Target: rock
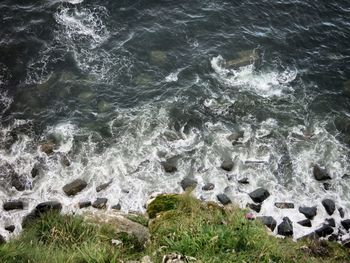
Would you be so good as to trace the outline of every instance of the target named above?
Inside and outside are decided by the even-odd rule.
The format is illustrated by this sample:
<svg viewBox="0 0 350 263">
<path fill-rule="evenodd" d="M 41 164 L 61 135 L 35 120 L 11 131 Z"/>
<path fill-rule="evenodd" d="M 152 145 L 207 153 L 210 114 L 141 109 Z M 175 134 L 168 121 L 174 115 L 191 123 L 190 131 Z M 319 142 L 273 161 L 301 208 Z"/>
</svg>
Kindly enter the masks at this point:
<svg viewBox="0 0 350 263">
<path fill-rule="evenodd" d="M 13 233 L 15 229 L 15 225 L 7 225 L 9 226 L 5 226 L 5 230 L 6 230 L 11 233 Z"/>
<path fill-rule="evenodd" d="M 108 187 L 109 187 L 112 182 L 112 180 L 109 181 L 109 182 L 102 184 L 96 187 L 96 191 L 99 192 L 107 188 Z"/>
<path fill-rule="evenodd" d="M 78 99 L 83 101 L 87 101 L 93 98 L 94 96 L 94 94 L 92 92 L 88 91 L 83 91 L 85 92 L 81 92 L 78 96 Z"/>
<path fill-rule="evenodd" d="M 291 221 L 288 217 L 284 217 L 282 223 L 281 222 L 278 226 L 278 233 L 279 235 L 288 236 L 293 236 L 293 226 Z"/>
<path fill-rule="evenodd" d="M 163 51 L 159 50 L 154 50 L 150 52 L 150 58 L 153 63 L 158 64 L 163 64 L 165 63 L 167 58 L 167 54 Z"/>
<path fill-rule="evenodd" d="M 339 213 L 341 218 L 344 218 L 345 214 L 344 209 L 341 207 L 339 207 L 338 210 Z"/>
<path fill-rule="evenodd" d="M 79 192 L 83 190 L 87 185 L 87 184 L 84 180 L 80 179 L 77 179 L 72 182 L 68 184 L 67 184 L 63 187 L 63 191 L 69 196 L 75 195 Z"/>
<path fill-rule="evenodd" d="M 329 183 L 324 183 L 323 185 L 325 190 L 330 190 L 331 188 L 331 184 Z"/>
<path fill-rule="evenodd" d="M 305 217 L 311 220 L 316 216 L 317 212 L 317 207 L 299 207 L 299 212 L 305 215 Z"/>
<path fill-rule="evenodd" d="M 235 132 L 228 136 L 227 139 L 229 141 L 233 144 L 231 145 L 236 145 L 240 139 L 244 137 L 244 132 L 242 131 L 239 131 Z"/>
<path fill-rule="evenodd" d="M 60 203 L 57 201 L 46 201 L 48 202 L 44 202 L 37 205 L 34 211 L 35 211 L 36 214 L 40 214 L 45 213 L 49 211 L 61 211 L 62 207 L 61 203 Z"/>
<path fill-rule="evenodd" d="M 232 202 L 229 197 L 225 194 L 219 194 L 218 193 L 217 198 L 221 204 L 222 203 L 224 205 L 226 205 L 232 203 Z"/>
<path fill-rule="evenodd" d="M 18 173 L 15 173 L 11 175 L 11 185 L 18 191 L 23 191 L 25 190 L 26 182 L 26 178 L 17 174 Z"/>
<path fill-rule="evenodd" d="M 334 218 L 327 218 L 325 223 L 332 227 L 335 227 L 336 225 Z"/>
<path fill-rule="evenodd" d="M 332 179 L 328 173 L 326 169 L 323 169 L 321 168 L 317 165 L 315 165 L 313 169 L 313 174 L 316 180 L 321 181 Z"/>
<path fill-rule="evenodd" d="M 31 171 L 31 175 L 33 179 L 34 178 L 38 176 L 39 176 L 42 171 L 42 165 L 39 163 L 35 163 Z"/>
<path fill-rule="evenodd" d="M 324 199 L 322 202 L 322 203 L 326 210 L 329 215 L 332 215 L 334 213 L 335 209 L 335 204 L 333 200 L 329 199 Z"/>
<path fill-rule="evenodd" d="M 78 205 L 80 209 L 90 207 L 92 205 L 91 202 L 92 201 L 81 201 L 83 202 L 79 202 Z"/>
<path fill-rule="evenodd" d="M 346 219 L 346 220 L 341 221 L 341 225 L 347 230 L 349 230 L 350 228 L 350 219 Z"/>
<path fill-rule="evenodd" d="M 93 202 L 92 207 L 99 209 L 103 209 L 106 208 L 106 204 L 108 200 L 107 198 L 98 198 Z"/>
<path fill-rule="evenodd" d="M 213 190 L 215 187 L 216 186 L 212 183 L 209 183 L 205 184 L 202 188 L 202 190 L 207 191 Z"/>
<path fill-rule="evenodd" d="M 311 227 L 312 226 L 311 221 L 310 219 L 305 219 L 303 220 L 302 220 L 298 222 L 297 223 L 305 227 Z"/>
<path fill-rule="evenodd" d="M 227 60 L 225 66 L 231 68 L 237 68 L 250 65 L 253 62 L 258 59 L 258 56 L 256 51 L 254 50 L 246 50 L 238 52 L 238 57 L 230 60 Z"/>
<path fill-rule="evenodd" d="M 257 212 L 258 213 L 260 212 L 261 208 L 261 204 L 247 203 L 246 207 L 247 207 Z"/>
<path fill-rule="evenodd" d="M 349 179 L 350 177 L 350 175 L 348 174 L 344 174 L 342 177 L 342 179 Z"/>
<path fill-rule="evenodd" d="M 177 167 L 174 165 L 168 162 L 163 162 L 162 165 L 165 172 L 169 173 L 173 173 L 177 171 Z"/>
<path fill-rule="evenodd" d="M 111 208 L 111 209 L 118 210 L 118 211 L 121 210 L 121 205 L 118 203 L 117 205 L 113 205 Z"/>
<path fill-rule="evenodd" d="M 190 189 L 194 189 L 197 185 L 197 181 L 194 179 L 187 177 L 186 177 L 180 182 L 182 183 L 180 183 L 183 190 L 185 191 L 190 188 Z"/>
<path fill-rule="evenodd" d="M 71 163 L 67 156 L 66 155 L 62 155 L 64 156 L 61 156 L 61 161 L 62 165 L 67 166 L 67 167 L 71 165 Z"/>
<path fill-rule="evenodd" d="M 2 245 L 6 243 L 6 239 L 1 235 L 0 236 L 0 245 Z"/>
<path fill-rule="evenodd" d="M 334 123 L 337 130 L 345 134 L 349 134 L 350 130 L 350 119 L 346 117 L 339 117 L 335 119 Z"/>
<path fill-rule="evenodd" d="M 275 228 L 277 224 L 276 220 L 273 217 L 269 216 L 263 216 L 261 217 L 257 217 L 258 221 L 259 220 L 272 231 L 274 231 Z"/>
<path fill-rule="evenodd" d="M 16 201 L 12 201 L 4 202 L 3 207 L 4 210 L 7 211 L 19 209 L 23 209 L 24 208 L 24 204 L 23 202 L 19 200 L 14 200 Z"/>
<path fill-rule="evenodd" d="M 294 204 L 289 202 L 276 202 L 275 205 L 277 208 L 282 209 L 292 209 L 294 208 Z"/>
<path fill-rule="evenodd" d="M 324 225 L 320 228 L 316 230 L 315 231 L 316 235 L 320 237 L 324 237 L 329 235 L 333 233 L 334 231 L 332 227 L 326 224 L 327 225 Z"/>
<path fill-rule="evenodd" d="M 238 182 L 238 183 L 243 184 L 249 184 L 249 182 L 248 178 L 241 178 L 243 179 L 239 179 Z"/>
<path fill-rule="evenodd" d="M 328 241 L 333 242 L 338 241 L 339 237 L 337 234 L 332 234 L 328 237 Z"/>
<path fill-rule="evenodd" d="M 234 164 L 232 160 L 226 160 L 221 164 L 221 168 L 226 171 L 231 171 L 233 168 Z"/>
<path fill-rule="evenodd" d="M 350 238 L 342 241 L 342 245 L 347 248 L 350 248 Z"/>
<path fill-rule="evenodd" d="M 265 189 L 263 188 L 259 188 L 255 190 L 249 194 L 249 195 L 253 201 L 257 203 L 261 203 L 270 196 L 269 192 Z"/>
<path fill-rule="evenodd" d="M 52 142 L 46 142 L 48 143 L 44 143 L 40 145 L 40 150 L 48 155 L 50 155 L 54 152 L 55 146 L 56 145 Z"/>
</svg>

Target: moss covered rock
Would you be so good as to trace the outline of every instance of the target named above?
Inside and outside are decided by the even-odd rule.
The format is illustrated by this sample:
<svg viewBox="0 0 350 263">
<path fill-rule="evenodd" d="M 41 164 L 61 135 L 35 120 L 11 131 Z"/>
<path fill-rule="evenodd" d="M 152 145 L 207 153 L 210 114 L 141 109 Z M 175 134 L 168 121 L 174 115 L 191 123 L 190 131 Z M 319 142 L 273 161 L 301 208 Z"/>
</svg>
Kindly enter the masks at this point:
<svg viewBox="0 0 350 263">
<path fill-rule="evenodd" d="M 170 210 L 176 209 L 178 206 L 180 202 L 180 196 L 177 194 L 161 194 L 163 195 L 159 195 L 148 205 L 147 210 L 147 212 L 150 218 L 155 218 L 158 213 Z"/>
</svg>

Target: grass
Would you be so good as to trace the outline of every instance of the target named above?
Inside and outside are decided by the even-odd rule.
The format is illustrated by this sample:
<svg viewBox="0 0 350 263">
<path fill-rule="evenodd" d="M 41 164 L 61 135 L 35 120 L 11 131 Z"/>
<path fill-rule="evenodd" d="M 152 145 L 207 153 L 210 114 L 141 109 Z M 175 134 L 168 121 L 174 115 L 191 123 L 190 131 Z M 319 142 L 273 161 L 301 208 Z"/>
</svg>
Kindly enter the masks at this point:
<svg viewBox="0 0 350 263">
<path fill-rule="evenodd" d="M 135 238 L 125 233 L 116 234 L 110 226 L 101 224 L 97 225 L 84 221 L 82 217 L 51 213 L 44 215 L 39 219 L 33 222 L 19 237 L 0 247 L 0 262 L 11 263 L 18 262 L 120 262 L 132 259 L 140 259 L 145 255 L 151 256 L 153 262 L 161 262 L 164 255 L 170 253 L 176 253 L 196 258 L 200 262 L 326 262 L 350 262 L 350 251 L 335 243 L 316 241 L 293 242 L 289 239 L 279 239 L 269 235 L 265 227 L 257 221 L 250 221 L 245 218 L 245 211 L 233 206 L 224 209 L 213 203 L 202 202 L 186 194 L 182 195 L 161 195 L 154 200 L 155 204 L 149 206 L 155 218 L 149 222 L 141 216 L 132 217 L 133 220 L 149 227 L 151 239 L 145 246 L 138 244 Z M 112 245 L 112 239 L 122 240 L 123 244 L 119 246 Z"/>
</svg>

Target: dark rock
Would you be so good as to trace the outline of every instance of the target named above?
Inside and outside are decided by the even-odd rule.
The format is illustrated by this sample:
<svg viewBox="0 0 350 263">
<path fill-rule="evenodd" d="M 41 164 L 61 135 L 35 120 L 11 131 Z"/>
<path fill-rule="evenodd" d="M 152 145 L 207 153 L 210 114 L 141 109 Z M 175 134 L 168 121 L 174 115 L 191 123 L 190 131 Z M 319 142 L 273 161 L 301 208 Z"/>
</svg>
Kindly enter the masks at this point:
<svg viewBox="0 0 350 263">
<path fill-rule="evenodd" d="M 320 237 L 324 237 L 329 235 L 333 233 L 334 231 L 334 229 L 330 226 L 326 224 L 327 225 L 324 225 L 320 228 L 316 230 L 315 231 L 316 235 Z"/>
<path fill-rule="evenodd" d="M 324 183 L 323 185 L 325 190 L 330 190 L 331 188 L 331 184 L 329 183 Z"/>
<path fill-rule="evenodd" d="M 332 179 L 328 173 L 326 169 L 323 169 L 321 168 L 317 165 L 315 165 L 313 169 L 313 174 L 316 180 L 321 181 Z"/>
<path fill-rule="evenodd" d="M 229 197 L 225 194 L 219 194 L 218 193 L 217 198 L 219 201 L 220 202 L 224 205 L 226 205 L 232 203 L 232 202 Z"/>
<path fill-rule="evenodd" d="M 9 226 L 5 226 L 5 230 L 11 233 L 13 233 L 15 229 L 15 225 L 7 225 Z"/>
<path fill-rule="evenodd" d="M 69 159 L 66 155 L 62 155 L 64 156 L 61 156 L 61 161 L 62 165 L 67 166 L 67 167 L 71 165 L 71 163 Z"/>
<path fill-rule="evenodd" d="M 342 179 L 349 179 L 350 177 L 350 175 L 348 174 L 344 174 L 342 177 Z"/>
<path fill-rule="evenodd" d="M 350 228 L 350 219 L 346 219 L 346 220 L 341 221 L 341 225 L 347 230 L 349 230 Z"/>
<path fill-rule="evenodd" d="M 332 215 L 334 213 L 335 209 L 335 204 L 333 200 L 329 199 L 324 199 L 322 202 L 322 203 L 326 210 L 329 215 Z"/>
<path fill-rule="evenodd" d="M 334 218 L 327 218 L 326 220 L 326 224 L 327 224 L 332 227 L 335 227 L 336 225 Z"/>
<path fill-rule="evenodd" d="M 6 243 L 6 239 L 1 235 L 0 236 L 0 245 L 2 245 Z"/>
<path fill-rule="evenodd" d="M 83 202 L 79 202 L 78 205 L 80 209 L 90 207 L 91 205 L 91 201 L 81 201 Z"/>
<path fill-rule="evenodd" d="M 284 217 L 282 223 L 281 222 L 278 226 L 278 233 L 279 235 L 288 236 L 293 236 L 293 226 L 291 221 L 288 217 Z"/>
<path fill-rule="evenodd" d="M 231 160 L 226 160 L 221 164 L 221 168 L 226 171 L 231 171 L 233 169 L 234 165 L 233 161 Z"/>
<path fill-rule="evenodd" d="M 350 131 L 350 119 L 349 119 L 345 117 L 337 117 L 334 122 L 336 129 L 345 134 L 348 134 Z"/>
<path fill-rule="evenodd" d="M 194 179 L 187 177 L 185 177 L 181 182 L 180 184 L 184 191 L 190 188 L 190 189 L 194 189 L 197 185 L 197 181 Z"/>
<path fill-rule="evenodd" d="M 294 203 L 286 202 L 276 202 L 275 205 L 277 208 L 282 209 L 293 209 L 294 207 Z"/>
<path fill-rule="evenodd" d="M 48 143 L 44 143 L 40 145 L 40 150 L 48 155 L 52 154 L 54 152 L 55 144 L 52 142 L 46 142 Z"/>
<path fill-rule="evenodd" d="M 102 184 L 96 187 L 96 191 L 99 192 L 105 189 L 111 185 L 112 181 L 111 179 L 109 182 Z"/>
<path fill-rule="evenodd" d="M 72 182 L 68 184 L 67 184 L 63 187 L 63 191 L 69 196 L 75 195 L 79 192 L 83 190 L 87 185 L 87 184 L 84 180 L 78 179 L 77 179 Z"/>
<path fill-rule="evenodd" d="M 165 171 L 165 172 L 169 173 L 173 173 L 177 171 L 177 167 L 174 165 L 168 162 L 163 162 L 162 164 L 163 168 Z"/>
<path fill-rule="evenodd" d="M 5 182 L 9 182 L 10 186 L 10 187 L 14 187 L 19 191 L 23 191 L 25 190 L 25 186 L 26 180 L 23 176 L 18 175 L 14 169 L 11 164 L 7 163 L 0 165 L 0 179 Z"/>
<path fill-rule="evenodd" d="M 302 220 L 298 222 L 297 223 L 305 227 L 311 227 L 312 226 L 311 221 L 310 219 L 305 219 L 303 220 Z"/>
<path fill-rule="evenodd" d="M 270 196 L 269 192 L 265 189 L 263 188 L 259 188 L 255 190 L 249 194 L 249 195 L 254 202 L 259 203 L 263 202 L 266 199 Z"/>
<path fill-rule="evenodd" d="M 21 176 L 16 173 L 14 173 L 13 175 L 12 173 L 11 180 L 11 185 L 18 191 L 24 191 L 25 189 L 26 181 L 25 177 Z"/>
<path fill-rule="evenodd" d="M 248 178 L 241 178 L 243 179 L 239 179 L 238 182 L 238 183 L 243 184 L 249 184 L 249 182 Z"/>
<path fill-rule="evenodd" d="M 117 205 L 113 205 L 111 208 L 115 210 L 119 210 L 117 211 L 121 210 L 121 205 L 118 203 Z"/>
<path fill-rule="evenodd" d="M 106 204 L 108 200 L 107 198 L 97 198 L 93 203 L 92 205 L 93 207 L 98 209 L 102 209 L 106 208 Z"/>
<path fill-rule="evenodd" d="M 14 201 L 12 201 L 4 202 L 3 207 L 4 210 L 6 211 L 19 209 L 23 209 L 24 207 L 24 203 L 22 201 L 16 200 Z"/>
<path fill-rule="evenodd" d="M 42 165 L 39 163 L 35 163 L 31 171 L 31 175 L 33 179 L 34 178 L 38 176 L 39 176 L 42 171 Z"/>
<path fill-rule="evenodd" d="M 317 240 L 318 238 L 317 234 L 314 232 L 312 232 L 308 234 L 301 237 L 297 239 L 298 241 L 309 240 Z"/>
<path fill-rule="evenodd" d="M 258 213 L 260 212 L 261 208 L 261 204 L 260 204 L 249 203 L 245 206 L 257 212 Z"/>
<path fill-rule="evenodd" d="M 269 216 L 263 216 L 261 217 L 257 217 L 258 221 L 259 220 L 272 231 L 274 231 L 275 228 L 277 224 L 276 220 L 273 217 Z"/>
<path fill-rule="evenodd" d="M 337 234 L 332 234 L 328 237 L 328 241 L 333 242 L 338 241 L 339 237 Z"/>
<path fill-rule="evenodd" d="M 344 218 L 345 214 L 344 210 L 341 206 L 340 208 L 338 208 L 339 213 L 341 218 Z"/>
<path fill-rule="evenodd" d="M 216 186 L 212 183 L 209 183 L 205 184 L 202 188 L 202 190 L 207 191 L 213 190 L 215 187 Z"/>
<path fill-rule="evenodd" d="M 231 145 L 236 145 L 238 143 L 239 139 L 243 138 L 244 136 L 244 132 L 242 131 L 239 131 L 235 132 L 228 136 L 227 139 L 229 141 L 233 144 Z"/>
<path fill-rule="evenodd" d="M 342 241 L 342 245 L 347 248 L 350 248 L 350 238 Z"/>
<path fill-rule="evenodd" d="M 35 211 L 36 214 L 40 214 L 45 213 L 49 211 L 61 211 L 62 207 L 62 204 L 60 202 L 56 201 L 46 201 L 48 202 L 44 202 L 37 205 L 34 211 Z"/>
<path fill-rule="evenodd" d="M 317 207 L 299 207 L 299 212 L 305 215 L 305 217 L 311 220 L 316 216 L 317 212 Z"/>
</svg>

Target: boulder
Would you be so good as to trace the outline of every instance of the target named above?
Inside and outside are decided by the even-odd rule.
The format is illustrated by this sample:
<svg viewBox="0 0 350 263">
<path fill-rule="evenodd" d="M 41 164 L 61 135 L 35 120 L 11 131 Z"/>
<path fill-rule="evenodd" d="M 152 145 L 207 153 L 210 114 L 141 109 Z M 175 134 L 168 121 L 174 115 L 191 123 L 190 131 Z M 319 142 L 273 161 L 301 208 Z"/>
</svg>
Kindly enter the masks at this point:
<svg viewBox="0 0 350 263">
<path fill-rule="evenodd" d="M 160 65 L 165 63 L 167 58 L 167 55 L 165 51 L 159 50 L 154 50 L 150 52 L 150 58 L 153 63 L 158 64 Z"/>
<path fill-rule="evenodd" d="M 48 143 L 44 143 L 40 145 L 40 150 L 48 155 L 50 155 L 54 152 L 55 146 L 56 145 L 52 142 L 46 142 Z"/>
<path fill-rule="evenodd" d="M 71 163 L 69 159 L 66 155 L 62 155 L 61 158 L 61 164 L 68 167 L 69 165 L 70 167 Z"/>
<path fill-rule="evenodd" d="M 12 233 L 13 233 L 15 229 L 15 225 L 8 225 L 7 227 L 6 225 L 4 229 L 9 232 Z"/>
<path fill-rule="evenodd" d="M 111 208 L 111 209 L 115 210 L 119 210 L 117 211 L 121 210 L 121 204 L 118 203 L 117 205 L 113 205 Z"/>
<path fill-rule="evenodd" d="M 19 209 L 23 209 L 24 207 L 24 203 L 22 201 L 18 200 L 16 200 L 12 201 L 4 202 L 3 207 L 4 210 L 7 211 Z"/>
<path fill-rule="evenodd" d="M 99 209 L 103 209 L 107 207 L 106 206 L 108 199 L 106 198 L 98 198 L 92 203 L 92 207 Z"/>
<path fill-rule="evenodd" d="M 15 187 L 17 191 L 24 191 L 25 189 L 26 178 L 25 178 L 22 176 L 18 175 L 14 169 L 11 164 L 7 163 L 2 164 L 0 159 L 0 179 L 4 181 L 5 182 L 9 182 L 10 186 L 11 187 Z"/>
<path fill-rule="evenodd" d="M 315 165 L 313 169 L 313 174 L 316 180 L 321 181 L 332 179 L 328 173 L 326 169 L 322 169 L 319 165 Z"/>
<path fill-rule="evenodd" d="M 275 205 L 277 208 L 282 209 L 293 209 L 294 207 L 294 203 L 286 202 L 276 202 Z"/>
<path fill-rule="evenodd" d="M 322 204 L 325 208 L 328 214 L 331 215 L 334 213 L 335 209 L 335 204 L 333 200 L 329 199 L 324 199 L 322 202 Z"/>
<path fill-rule="evenodd" d="M 331 184 L 329 183 L 324 183 L 323 185 L 325 190 L 327 190 L 327 191 L 331 189 Z"/>
<path fill-rule="evenodd" d="M 341 207 L 339 207 L 338 210 L 339 213 L 341 218 L 344 218 L 345 214 L 344 209 Z"/>
<path fill-rule="evenodd" d="M 75 195 L 79 192 L 86 188 L 87 184 L 84 180 L 80 179 L 77 179 L 72 182 L 68 184 L 67 184 L 63 187 L 63 191 L 69 196 Z"/>
<path fill-rule="evenodd" d="M 310 219 L 305 219 L 303 220 L 302 220 L 298 222 L 297 223 L 305 227 L 311 227 L 312 226 L 311 221 Z"/>
<path fill-rule="evenodd" d="M 247 207 L 253 210 L 258 213 L 260 212 L 261 208 L 261 204 L 247 203 L 246 207 Z"/>
<path fill-rule="evenodd" d="M 232 203 L 232 202 L 229 197 L 225 194 L 219 194 L 218 193 L 217 198 L 221 204 L 222 203 L 223 205 L 227 205 L 231 203 Z"/>
<path fill-rule="evenodd" d="M 213 190 L 215 187 L 216 186 L 212 183 L 209 183 L 205 184 L 202 188 L 202 190 L 207 191 Z"/>
<path fill-rule="evenodd" d="M 327 221 L 324 223 L 332 227 L 335 227 L 336 225 L 334 218 L 328 218 L 324 221 Z"/>
<path fill-rule="evenodd" d="M 305 217 L 311 220 L 316 216 L 317 212 L 317 207 L 299 207 L 299 212 L 305 215 Z"/>
<path fill-rule="evenodd" d="M 288 217 L 284 217 L 282 223 L 281 222 L 278 226 L 278 233 L 279 235 L 288 236 L 293 236 L 293 226 L 291 221 Z"/>
<path fill-rule="evenodd" d="M 346 220 L 341 221 L 341 225 L 347 230 L 349 230 L 350 228 L 350 219 L 346 219 Z"/>
<path fill-rule="evenodd" d="M 258 217 L 256 218 L 260 221 L 272 231 L 274 231 L 275 228 L 277 224 L 276 220 L 273 217 L 269 216 L 261 216 L 263 217 Z"/>
<path fill-rule="evenodd" d="M 234 165 L 233 161 L 231 160 L 226 160 L 221 164 L 221 168 L 226 171 L 231 171 L 233 169 Z"/>
<path fill-rule="evenodd" d="M 33 179 L 34 178 L 41 174 L 42 172 L 42 165 L 39 163 L 35 163 L 31 171 L 31 175 Z"/>
<path fill-rule="evenodd" d="M 270 194 L 266 189 L 262 188 L 258 188 L 249 194 L 250 198 L 255 202 L 257 203 L 261 203 L 270 196 Z"/>
<path fill-rule="evenodd" d="M 238 183 L 243 184 L 249 184 L 249 182 L 248 178 L 244 177 L 246 178 L 239 179 L 238 182 Z"/>
<path fill-rule="evenodd" d="M 347 248 L 350 248 L 350 238 L 342 241 L 342 245 Z"/>
<path fill-rule="evenodd" d="M 112 181 L 112 180 L 109 181 L 96 187 L 96 191 L 99 192 L 105 189 L 111 185 Z"/>
<path fill-rule="evenodd" d="M 239 52 L 238 53 L 238 57 L 233 59 L 227 60 L 225 64 L 226 66 L 227 67 L 232 68 L 236 68 L 236 69 L 241 67 L 250 65 L 251 64 L 256 60 L 258 59 L 258 55 L 256 51 L 254 50 L 244 50 Z"/>
<path fill-rule="evenodd" d="M 342 179 L 349 179 L 350 177 L 350 175 L 348 174 L 344 174 L 342 177 Z"/>
<path fill-rule="evenodd" d="M 317 236 L 321 237 L 325 237 L 333 233 L 334 231 L 334 230 L 330 225 L 326 224 L 319 228 L 320 229 L 315 230 L 315 232 L 317 235 Z"/>
<path fill-rule="evenodd" d="M 177 167 L 174 165 L 168 162 L 163 162 L 161 163 L 165 172 L 169 173 L 173 173 L 177 171 Z"/>
<path fill-rule="evenodd" d="M 62 207 L 62 204 L 60 202 L 56 201 L 46 201 L 48 202 L 44 202 L 37 205 L 34 211 L 35 211 L 36 214 L 40 214 L 45 213 L 49 211 L 61 211 Z"/>
<path fill-rule="evenodd" d="M 180 184 L 183 190 L 186 191 L 188 189 L 194 189 L 197 185 L 197 180 L 194 179 L 189 177 L 185 177 L 181 182 Z"/>
<path fill-rule="evenodd" d="M 92 205 L 91 202 L 92 201 L 82 201 L 78 203 L 78 205 L 80 209 L 90 207 Z"/>
<path fill-rule="evenodd" d="M 26 182 L 26 178 L 23 176 L 21 176 L 16 173 L 15 173 L 11 175 L 11 185 L 18 191 L 23 191 L 25 190 Z"/>
</svg>

